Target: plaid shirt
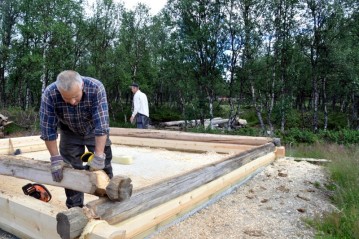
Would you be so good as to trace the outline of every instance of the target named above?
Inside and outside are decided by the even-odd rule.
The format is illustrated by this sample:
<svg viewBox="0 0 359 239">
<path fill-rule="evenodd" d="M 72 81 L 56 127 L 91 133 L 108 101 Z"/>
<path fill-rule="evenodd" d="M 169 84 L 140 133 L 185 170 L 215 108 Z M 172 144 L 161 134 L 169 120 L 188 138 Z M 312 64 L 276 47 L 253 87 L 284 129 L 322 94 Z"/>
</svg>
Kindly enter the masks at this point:
<svg viewBox="0 0 359 239">
<path fill-rule="evenodd" d="M 48 141 L 55 140 L 57 139 L 57 128 L 58 124 L 63 125 L 76 134 L 84 136 L 93 133 L 97 136 L 101 136 L 109 133 L 109 120 L 108 107 L 105 89 L 102 83 L 95 79 L 88 77 L 82 77 L 84 82 L 83 95 L 81 100 L 78 105 L 74 106 L 68 103 L 65 103 L 60 93 L 57 88 L 54 82 L 47 87 L 42 95 L 40 115 L 41 139 Z"/>
</svg>

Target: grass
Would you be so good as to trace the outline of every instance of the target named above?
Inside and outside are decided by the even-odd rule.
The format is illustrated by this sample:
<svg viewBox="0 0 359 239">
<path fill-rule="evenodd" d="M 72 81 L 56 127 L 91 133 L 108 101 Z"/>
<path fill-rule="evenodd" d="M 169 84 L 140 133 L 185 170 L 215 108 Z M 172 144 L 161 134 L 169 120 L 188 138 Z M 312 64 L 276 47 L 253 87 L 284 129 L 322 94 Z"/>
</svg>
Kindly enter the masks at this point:
<svg viewBox="0 0 359 239">
<path fill-rule="evenodd" d="M 331 185 L 325 185 L 325 187 L 333 192 L 332 200 L 334 205 L 339 209 L 333 212 L 328 213 L 321 218 L 316 218 L 313 220 L 306 220 L 308 224 L 317 229 L 318 233 L 316 238 L 341 239 L 359 238 L 359 148 L 356 146 L 346 147 L 335 144 L 316 144 L 318 145 L 306 146 L 302 145 L 292 150 L 292 152 L 295 156 L 302 157 L 308 157 L 306 156 L 325 158 L 333 161 L 327 167 L 331 177 L 332 183 Z"/>
</svg>

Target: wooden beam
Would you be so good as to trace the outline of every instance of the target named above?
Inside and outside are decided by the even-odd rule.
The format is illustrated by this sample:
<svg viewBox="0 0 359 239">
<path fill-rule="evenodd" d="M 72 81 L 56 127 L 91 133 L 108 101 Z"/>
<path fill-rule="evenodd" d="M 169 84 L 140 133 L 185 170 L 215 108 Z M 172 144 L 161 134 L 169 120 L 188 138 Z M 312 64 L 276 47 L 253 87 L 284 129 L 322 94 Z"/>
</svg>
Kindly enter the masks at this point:
<svg viewBox="0 0 359 239">
<path fill-rule="evenodd" d="M 281 158 L 285 157 L 285 147 L 283 146 L 278 146 L 280 147 L 276 147 L 275 154 L 276 154 L 276 158 Z"/>
<path fill-rule="evenodd" d="M 153 185 L 135 190 L 131 198 L 122 202 L 114 202 L 103 198 L 89 202 L 86 206 L 85 211 L 90 210 L 92 214 L 92 217 L 104 220 L 111 224 L 118 223 L 164 203 L 191 191 L 224 175 L 248 163 L 257 158 L 274 151 L 275 147 L 271 142 L 267 144 L 241 153 L 231 158 L 218 162 L 214 164 L 205 166 L 201 168 L 193 170 L 185 174 L 162 181 Z"/>
<path fill-rule="evenodd" d="M 13 154 L 13 153 L 16 149 L 20 149 L 23 153 L 40 151 L 45 150 L 46 150 L 46 146 L 44 142 L 40 138 L 40 136 L 29 136 L 27 137 L 23 137 L 4 139 L 0 139 L 0 154 L 8 155 L 9 154 Z"/>
<path fill-rule="evenodd" d="M 119 222 L 127 219 L 142 212 L 154 207 L 193 190 L 198 187 L 222 176 L 240 167 L 253 160 L 270 152 L 274 152 L 275 147 L 271 143 L 239 154 L 233 157 L 217 163 L 193 170 L 183 175 L 168 179 L 150 186 L 135 190 L 130 200 L 124 201 L 120 203 L 115 203 L 109 202 L 96 205 L 96 200 L 92 202 L 89 202 L 88 207 L 100 218 L 107 221 L 111 224 Z"/>
<path fill-rule="evenodd" d="M 117 228 L 126 231 L 126 238 L 143 238 L 147 236 L 156 229 L 182 216 L 198 207 L 199 205 L 203 205 L 211 199 L 241 182 L 261 168 L 266 166 L 275 160 L 275 153 L 272 152 L 268 154 L 258 158 L 231 172 L 219 178 L 199 187 L 192 191 L 158 206 L 143 213 L 137 215 L 124 221 L 114 225 Z"/>
<path fill-rule="evenodd" d="M 193 141 L 200 142 L 219 143 L 232 144 L 255 145 L 262 145 L 272 141 L 272 138 L 262 137 L 240 136 L 223 135 L 219 135 L 198 133 L 190 133 L 177 131 L 157 130 L 152 130 L 148 129 L 144 130 L 143 129 L 121 128 L 110 128 L 110 136 L 122 136 L 142 138 L 146 138 L 169 139 L 176 140 Z"/>
<path fill-rule="evenodd" d="M 58 210 L 54 205 L 40 201 L 34 198 L 23 195 L 8 195 L 0 191 L 0 228 L 1 228 L 11 233 L 20 238 L 54 239 L 58 239 L 60 238 L 56 231 L 57 222 L 55 217 Z"/>
<path fill-rule="evenodd" d="M 86 227 L 90 229 L 86 233 L 86 228 L 81 236 L 82 236 L 87 239 L 125 239 L 126 231 L 123 230 L 108 224 L 106 221 L 102 220 L 95 220 L 88 223 Z"/>
<path fill-rule="evenodd" d="M 50 162 L 39 161 L 17 156 L 0 156 L 0 175 L 12 176 L 18 178 L 26 179 L 34 182 L 67 188 L 82 192 L 99 196 L 103 196 L 107 194 L 106 188 L 110 183 L 110 180 L 105 172 L 101 170 L 99 171 L 92 171 L 78 170 L 68 167 L 64 168 L 64 176 L 62 182 L 54 182 L 51 175 Z M 117 175 L 111 181 L 114 180 L 111 184 L 111 198 L 116 198 L 120 201 L 128 198 L 132 193 L 132 187 L 131 180 L 125 176 Z M 115 185 L 118 185 L 117 190 L 116 189 Z"/>
<path fill-rule="evenodd" d="M 127 136 L 116 136 L 112 135 L 111 138 L 112 143 L 116 144 L 132 146 L 139 146 L 148 147 L 163 148 L 171 150 L 185 151 L 196 152 L 208 152 L 213 151 L 219 153 L 235 153 L 242 152 L 259 146 L 250 145 L 230 144 L 221 143 L 221 144 L 210 142 L 189 141 L 181 140 L 168 140 L 153 138 L 125 137 Z"/>
</svg>

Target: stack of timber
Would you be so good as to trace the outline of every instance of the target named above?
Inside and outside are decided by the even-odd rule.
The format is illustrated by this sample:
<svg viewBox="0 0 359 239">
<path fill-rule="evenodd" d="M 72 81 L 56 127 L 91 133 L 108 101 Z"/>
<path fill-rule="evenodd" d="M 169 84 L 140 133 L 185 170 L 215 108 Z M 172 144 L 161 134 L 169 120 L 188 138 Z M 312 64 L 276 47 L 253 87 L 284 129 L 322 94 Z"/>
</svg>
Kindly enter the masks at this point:
<svg viewBox="0 0 359 239">
<path fill-rule="evenodd" d="M 64 179 L 61 183 L 52 182 L 48 162 L 42 162 L 11 155 L 15 148 L 22 148 L 18 145 L 27 146 L 25 140 L 15 139 L 0 141 L 0 152 L 5 155 L 0 156 L 0 174 L 27 179 L 33 181 L 72 189 L 100 196 L 100 198 L 87 203 L 84 208 L 74 208 L 64 211 L 53 208 L 48 204 L 28 197 L 26 202 L 20 199 L 8 197 L 0 189 L 0 210 L 6 214 L 0 215 L 0 226 L 6 230 L 23 238 L 77 238 L 81 236 L 85 238 L 141 238 L 153 232 L 157 228 L 177 219 L 233 187 L 273 161 L 277 157 L 284 157 L 284 148 L 277 145 L 275 140 L 265 137 L 253 137 L 201 134 L 172 131 L 110 128 L 110 136 L 113 144 L 162 148 L 173 150 L 204 152 L 213 150 L 219 153 L 233 153 L 216 162 L 185 172 L 141 188 L 132 188 L 130 179 L 124 175 L 119 175 L 110 180 L 101 172 L 89 172 L 66 168 Z M 81 185 L 73 185 L 75 180 L 79 177 L 83 178 Z M 8 219 L 12 217 L 17 218 L 15 223 Z M 29 222 L 30 217 L 33 222 Z"/>
<path fill-rule="evenodd" d="M 230 128 L 231 128 L 235 129 L 244 127 L 247 125 L 247 121 L 245 119 L 241 119 L 237 117 L 233 119 L 229 122 L 230 119 L 224 119 L 220 117 L 216 117 L 218 118 L 209 119 L 205 119 L 204 122 L 204 127 L 206 128 L 210 126 L 211 124 L 212 128 L 227 128 L 229 123 Z M 201 120 L 197 119 L 198 120 L 186 120 L 172 121 L 159 123 L 162 128 L 171 129 L 181 129 L 187 127 L 195 127 L 201 125 Z"/>
</svg>

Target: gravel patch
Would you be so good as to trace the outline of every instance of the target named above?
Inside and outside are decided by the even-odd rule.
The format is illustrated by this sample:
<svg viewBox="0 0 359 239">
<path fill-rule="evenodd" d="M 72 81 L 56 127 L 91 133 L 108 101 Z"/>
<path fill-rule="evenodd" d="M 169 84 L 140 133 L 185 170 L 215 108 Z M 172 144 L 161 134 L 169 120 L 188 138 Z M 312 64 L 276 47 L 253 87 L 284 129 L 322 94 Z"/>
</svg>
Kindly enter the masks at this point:
<svg viewBox="0 0 359 239">
<path fill-rule="evenodd" d="M 328 183 L 328 177 L 326 172 L 322 166 L 315 165 L 304 161 L 298 162 L 284 158 L 277 160 L 232 193 L 222 198 L 214 204 L 208 206 L 184 220 L 155 234 L 148 237 L 152 239 L 162 239 L 169 238 L 173 239 L 192 238 L 220 239 L 237 238 L 245 239 L 254 238 L 313 238 L 316 232 L 306 224 L 302 219 L 323 215 L 324 212 L 332 211 L 335 207 L 330 203 L 329 194 L 324 185 Z"/>
</svg>

